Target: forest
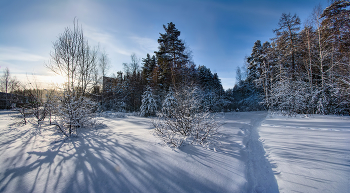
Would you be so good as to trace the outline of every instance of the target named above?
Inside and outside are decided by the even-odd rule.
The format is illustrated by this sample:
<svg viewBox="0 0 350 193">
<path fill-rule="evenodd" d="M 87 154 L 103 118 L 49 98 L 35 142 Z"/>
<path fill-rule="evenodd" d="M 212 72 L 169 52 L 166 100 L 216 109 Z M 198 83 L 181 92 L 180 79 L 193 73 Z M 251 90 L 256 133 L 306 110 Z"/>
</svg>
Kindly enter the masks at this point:
<svg viewBox="0 0 350 193">
<path fill-rule="evenodd" d="M 289 115 L 296 114 L 342 114 L 349 115 L 349 88 L 350 84 L 349 53 L 350 38 L 349 29 L 349 12 L 348 8 L 350 4 L 348 1 L 336 1 L 324 10 L 319 6 L 315 7 L 308 21 L 305 21 L 302 28 L 299 16 L 290 14 L 282 14 L 277 27 L 274 31 L 276 36 L 271 39 L 271 42 L 262 42 L 258 39 L 254 44 L 251 55 L 246 58 L 246 73 L 243 77 L 240 69 L 237 70 L 237 85 L 231 90 L 226 91 L 226 93 L 232 93 L 231 96 L 237 100 L 234 103 L 238 106 L 246 106 L 250 109 L 254 109 L 263 108 Z"/>
<path fill-rule="evenodd" d="M 232 89 L 224 90 L 218 75 L 205 66 L 197 66 L 193 60 L 191 51 L 180 37 L 180 32 L 172 22 L 163 25 L 164 31 L 160 33 L 157 50 L 140 59 L 135 54 L 131 54 L 131 62 L 123 64 L 125 70 L 114 73 L 112 77 L 107 77 L 107 72 L 111 64 L 106 54 L 98 48 L 90 45 L 76 19 L 73 22 L 73 27 L 67 27 L 53 44 L 50 61 L 45 65 L 47 69 L 52 71 L 66 79 L 65 85 L 59 85 L 52 89 L 41 89 L 33 79 L 30 84 L 24 85 L 12 77 L 8 67 L 1 78 L 1 88 L 4 93 L 2 101 L 2 106 L 9 109 L 12 103 L 16 103 L 21 110 L 23 115 L 25 110 L 33 111 L 39 122 L 53 113 L 70 119 L 76 119 L 74 124 L 83 124 L 83 117 L 96 112 L 108 111 L 129 112 L 136 112 L 142 116 L 157 116 L 157 113 L 168 111 L 181 100 L 190 100 L 180 96 L 186 91 L 190 93 L 195 105 L 195 109 L 207 112 L 271 110 L 285 115 L 304 114 L 349 114 L 350 60 L 350 42 L 349 1 L 335 1 L 324 10 L 319 6 L 315 7 L 308 20 L 302 23 L 296 14 L 283 13 L 278 23 L 270 42 L 257 40 L 253 45 L 251 54 L 245 58 L 245 63 L 243 67 L 237 67 L 236 84 Z"/>
</svg>

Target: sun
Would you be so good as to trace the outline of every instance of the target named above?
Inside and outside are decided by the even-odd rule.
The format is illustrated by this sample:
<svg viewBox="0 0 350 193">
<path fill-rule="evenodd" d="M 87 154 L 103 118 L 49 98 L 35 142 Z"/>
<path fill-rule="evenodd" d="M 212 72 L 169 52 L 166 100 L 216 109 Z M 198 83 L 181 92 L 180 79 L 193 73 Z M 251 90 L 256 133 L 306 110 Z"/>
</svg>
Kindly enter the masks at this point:
<svg viewBox="0 0 350 193">
<path fill-rule="evenodd" d="M 66 80 L 66 78 L 63 78 L 65 77 L 58 75 L 56 75 L 52 77 L 52 81 L 57 84 L 63 84 Z"/>
</svg>

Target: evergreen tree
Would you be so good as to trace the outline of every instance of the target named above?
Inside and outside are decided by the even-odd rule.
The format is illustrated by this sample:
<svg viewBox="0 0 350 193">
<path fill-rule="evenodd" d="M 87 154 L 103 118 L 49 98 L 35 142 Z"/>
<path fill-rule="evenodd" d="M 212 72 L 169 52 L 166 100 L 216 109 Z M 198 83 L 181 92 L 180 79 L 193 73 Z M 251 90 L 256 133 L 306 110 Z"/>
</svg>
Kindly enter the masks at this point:
<svg viewBox="0 0 350 193">
<path fill-rule="evenodd" d="M 224 90 L 220 80 L 217 73 L 214 73 L 213 76 L 213 82 L 212 84 L 214 92 L 218 95 L 221 96 L 224 94 Z"/>
<path fill-rule="evenodd" d="M 205 92 L 211 92 L 213 89 L 213 74 L 212 74 L 210 69 L 205 66 L 199 66 L 198 69 L 198 81 L 201 89 Z"/>
<path fill-rule="evenodd" d="M 146 57 L 142 60 L 143 64 L 142 71 L 142 78 L 144 82 L 148 85 L 153 86 L 155 86 L 153 80 L 153 73 L 155 69 L 156 65 L 156 60 L 155 56 L 153 56 L 151 57 L 148 53 Z"/>
<path fill-rule="evenodd" d="M 285 68 L 289 69 L 287 77 L 293 79 L 295 78 L 296 66 L 297 65 L 296 58 L 297 51 L 296 48 L 297 48 L 298 32 L 300 28 L 300 19 L 296 14 L 292 16 L 289 12 L 289 14 L 283 13 L 278 24 L 279 26 L 278 28 L 273 31 L 277 34 L 276 41 L 279 50 L 280 50 L 283 55 L 281 62 L 280 60 L 281 65 L 286 64 L 282 68 L 286 67 Z"/>
<path fill-rule="evenodd" d="M 324 10 L 319 6 L 314 9 L 311 20 L 307 22 L 303 30 L 299 32 L 300 26 L 300 19 L 295 15 L 287 14 L 283 14 L 278 24 L 278 28 L 274 30 L 276 36 L 271 43 L 266 42 L 262 46 L 260 41 L 255 42 L 251 56 L 247 58 L 247 69 L 248 73 L 246 79 L 238 82 L 229 94 L 235 101 L 231 104 L 231 108 L 236 108 L 248 110 L 255 106 L 253 101 L 258 102 L 261 87 L 264 92 L 265 102 L 269 109 L 277 110 L 286 114 L 305 113 L 317 113 L 324 114 L 337 113 L 348 114 L 350 111 L 350 99 L 349 95 L 350 85 L 349 71 L 350 51 L 350 9 L 349 11 L 350 2 L 343 0 L 335 0 Z"/>
<path fill-rule="evenodd" d="M 248 68 L 248 72 L 247 81 L 251 83 L 255 83 L 260 77 L 261 73 L 261 69 L 262 63 L 261 59 L 262 51 L 261 41 L 259 40 L 257 40 L 254 44 L 251 56 L 247 58 L 248 65 L 247 70 Z"/>
<path fill-rule="evenodd" d="M 186 66 L 188 62 L 188 56 L 185 52 L 185 46 L 183 42 L 179 37 L 181 32 L 175 28 L 175 23 L 174 25 L 171 21 L 167 26 L 163 25 L 165 32 L 164 34 L 160 33 L 160 36 L 158 40 L 159 45 L 159 49 L 156 53 L 157 60 L 159 69 L 159 83 L 166 91 L 171 85 L 176 86 L 184 79 L 181 78 L 183 74 L 183 70 Z"/>
<path fill-rule="evenodd" d="M 202 107 L 205 108 L 209 109 L 211 111 L 221 111 L 224 106 L 226 107 L 228 102 L 224 99 L 224 90 L 222 86 L 221 81 L 218 76 L 217 73 L 212 74 L 211 70 L 208 68 L 204 66 L 199 66 L 198 69 L 198 83 L 200 87 L 203 92 Z"/>
<path fill-rule="evenodd" d="M 350 79 L 349 76 L 350 72 L 349 68 L 350 54 L 350 9 L 349 11 L 350 2 L 343 0 L 337 0 L 324 10 L 321 16 L 321 27 L 325 49 L 328 53 L 325 57 L 325 62 L 328 64 L 324 70 L 327 77 L 325 80 L 325 84 L 322 95 L 329 99 L 329 104 L 331 108 L 329 111 L 338 113 L 339 111 L 349 113 L 350 105 L 350 98 L 348 92 L 350 88 L 348 83 Z M 337 106 L 337 108 L 333 107 Z"/>
</svg>

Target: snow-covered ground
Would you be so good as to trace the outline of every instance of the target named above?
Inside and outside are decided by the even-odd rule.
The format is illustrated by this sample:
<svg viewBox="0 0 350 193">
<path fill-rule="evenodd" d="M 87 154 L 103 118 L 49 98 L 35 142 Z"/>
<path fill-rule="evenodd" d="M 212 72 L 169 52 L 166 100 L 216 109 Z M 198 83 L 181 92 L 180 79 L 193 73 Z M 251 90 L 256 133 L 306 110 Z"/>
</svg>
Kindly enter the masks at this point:
<svg viewBox="0 0 350 193">
<path fill-rule="evenodd" d="M 106 126 L 92 131 L 80 131 L 79 137 L 65 140 L 49 126 L 45 125 L 39 128 L 29 124 L 25 126 L 15 124 L 14 114 L 9 114 L 2 110 L 0 117 L 0 192 L 140 192 L 247 192 L 249 186 L 246 173 L 246 160 L 245 147 L 243 143 L 245 136 L 241 128 L 250 130 L 253 122 L 262 121 L 266 116 L 266 112 L 244 113 L 225 113 L 225 122 L 220 131 L 219 139 L 221 143 L 210 149 L 205 149 L 198 146 L 185 146 L 178 150 L 174 150 L 164 145 L 157 137 L 152 134 L 151 119 L 132 116 L 121 118 L 112 115 L 100 119 Z"/>
<path fill-rule="evenodd" d="M 325 116 L 299 117 L 294 118 L 271 115 L 266 112 L 225 113 L 223 118 L 219 116 L 225 124 L 221 128 L 218 137 L 218 143 L 208 149 L 198 146 L 185 146 L 178 149 L 172 149 L 164 145 L 161 140 L 152 134 L 152 128 L 151 119 L 128 115 L 124 117 L 114 113 L 107 113 L 98 120 L 105 125 L 93 130 L 80 130 L 77 138 L 64 139 L 53 127 L 44 123 L 40 128 L 34 124 L 20 125 L 15 113 L 0 110 L 0 192 L 136 192 L 289 192 L 349 192 L 350 176 L 350 126 L 350 117 Z"/>
<path fill-rule="evenodd" d="M 323 192 L 346 193 L 350 192 L 350 117 L 311 115 L 313 116 L 298 115 L 295 117 L 285 117 L 278 115 L 270 115 L 262 123 L 258 130 L 266 151 L 266 155 L 273 168 L 278 184 L 279 192 L 299 192 L 318 193 Z"/>
</svg>

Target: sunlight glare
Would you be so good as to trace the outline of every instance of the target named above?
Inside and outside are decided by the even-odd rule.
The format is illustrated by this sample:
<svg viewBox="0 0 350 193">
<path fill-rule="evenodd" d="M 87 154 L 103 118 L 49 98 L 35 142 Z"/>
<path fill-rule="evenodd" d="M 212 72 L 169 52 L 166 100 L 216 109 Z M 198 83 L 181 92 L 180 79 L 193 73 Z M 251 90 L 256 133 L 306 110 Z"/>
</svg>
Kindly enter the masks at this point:
<svg viewBox="0 0 350 193">
<path fill-rule="evenodd" d="M 48 87 L 57 86 L 62 86 L 66 80 L 63 76 L 58 75 L 55 75 L 51 76 L 47 76 L 43 77 L 43 81 L 45 85 L 46 84 Z"/>
</svg>

